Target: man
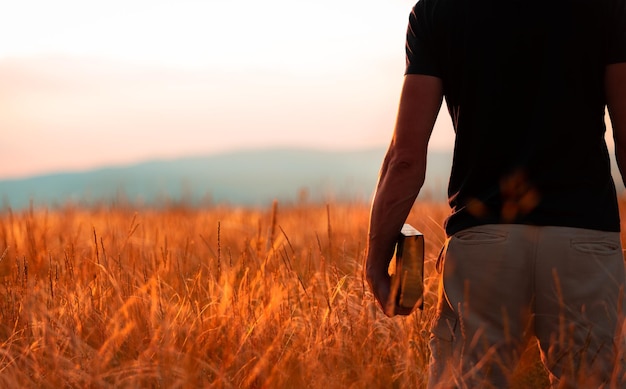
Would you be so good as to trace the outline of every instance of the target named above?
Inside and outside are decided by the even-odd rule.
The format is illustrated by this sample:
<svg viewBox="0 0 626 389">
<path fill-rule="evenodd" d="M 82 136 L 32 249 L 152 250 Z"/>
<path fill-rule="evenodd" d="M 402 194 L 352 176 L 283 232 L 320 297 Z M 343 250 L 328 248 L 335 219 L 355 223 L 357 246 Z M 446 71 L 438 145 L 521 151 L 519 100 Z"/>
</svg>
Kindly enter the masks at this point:
<svg viewBox="0 0 626 389">
<path fill-rule="evenodd" d="M 371 289 L 387 315 L 411 313 L 390 300 L 390 279 L 387 270 L 399 232 L 425 180 L 427 144 L 444 96 L 457 135 L 448 193 L 452 211 L 444 225 L 449 238 L 442 253 L 443 269 L 437 313 L 431 328 L 429 387 L 506 387 L 529 335 L 537 338 L 552 385 L 590 387 L 625 385 L 619 350 L 623 291 L 625 281 L 617 200 L 605 140 L 604 112 L 608 106 L 614 133 L 617 162 L 623 177 L 626 172 L 626 0 L 546 0 L 541 3 L 521 0 L 419 0 L 411 13 L 407 35 L 407 65 L 394 134 L 382 167 L 371 214 L 366 271 Z"/>
</svg>

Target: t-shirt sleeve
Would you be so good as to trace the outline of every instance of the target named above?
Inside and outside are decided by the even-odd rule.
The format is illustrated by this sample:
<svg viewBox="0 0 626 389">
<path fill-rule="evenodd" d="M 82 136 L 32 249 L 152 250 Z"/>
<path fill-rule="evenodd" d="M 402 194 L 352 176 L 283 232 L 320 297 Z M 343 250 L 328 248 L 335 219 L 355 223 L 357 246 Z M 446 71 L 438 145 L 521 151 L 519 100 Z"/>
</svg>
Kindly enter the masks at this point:
<svg viewBox="0 0 626 389">
<path fill-rule="evenodd" d="M 428 13 L 425 7 L 424 1 L 420 0 L 414 7 L 409 17 L 409 22 L 406 37 L 406 65 L 405 74 L 420 74 L 441 77 L 441 73 L 436 58 L 435 44 L 433 40 L 432 25 L 432 21 L 428 19 Z"/>
<path fill-rule="evenodd" d="M 608 25 L 608 33 L 606 57 L 606 64 L 611 64 L 615 63 L 626 62 L 626 0 L 609 0 Z"/>
</svg>

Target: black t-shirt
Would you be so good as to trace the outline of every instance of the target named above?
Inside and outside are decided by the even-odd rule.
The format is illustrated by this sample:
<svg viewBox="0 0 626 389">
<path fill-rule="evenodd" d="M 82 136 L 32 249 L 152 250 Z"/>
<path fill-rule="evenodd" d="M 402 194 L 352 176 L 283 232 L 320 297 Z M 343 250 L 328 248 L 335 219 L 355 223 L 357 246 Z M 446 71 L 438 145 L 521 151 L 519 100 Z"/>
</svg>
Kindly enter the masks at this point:
<svg viewBox="0 0 626 389">
<path fill-rule="evenodd" d="M 474 225 L 501 223 L 565 226 L 619 232 L 620 226 L 615 187 L 611 176 L 608 150 L 605 141 L 605 104 L 604 75 L 606 64 L 626 62 L 626 0 L 420 0 L 411 12 L 407 34 L 407 74 L 423 74 L 441 77 L 446 101 L 456 134 L 453 164 L 448 189 L 449 201 L 452 211 L 445 224 L 448 236 Z"/>
</svg>

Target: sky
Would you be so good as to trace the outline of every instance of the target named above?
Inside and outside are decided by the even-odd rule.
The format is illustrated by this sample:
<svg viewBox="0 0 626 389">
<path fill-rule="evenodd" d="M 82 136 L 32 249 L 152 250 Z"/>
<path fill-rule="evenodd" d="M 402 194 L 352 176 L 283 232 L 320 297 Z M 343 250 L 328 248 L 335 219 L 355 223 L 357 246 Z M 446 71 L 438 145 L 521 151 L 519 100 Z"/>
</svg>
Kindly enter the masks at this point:
<svg viewBox="0 0 626 389">
<path fill-rule="evenodd" d="M 262 1 L 238 0 L 119 0 L 97 1 L 71 0 L 21 0 L 3 5 L 0 24 L 0 44 L 0 179 L 132 163 L 150 159 L 164 159 L 245 149 L 276 147 L 300 147 L 347 150 L 387 146 L 391 138 L 404 70 L 404 40 L 409 13 L 416 0 L 268 0 Z M 446 113 L 438 122 L 431 141 L 431 148 L 452 148 L 452 128 Z"/>
</svg>

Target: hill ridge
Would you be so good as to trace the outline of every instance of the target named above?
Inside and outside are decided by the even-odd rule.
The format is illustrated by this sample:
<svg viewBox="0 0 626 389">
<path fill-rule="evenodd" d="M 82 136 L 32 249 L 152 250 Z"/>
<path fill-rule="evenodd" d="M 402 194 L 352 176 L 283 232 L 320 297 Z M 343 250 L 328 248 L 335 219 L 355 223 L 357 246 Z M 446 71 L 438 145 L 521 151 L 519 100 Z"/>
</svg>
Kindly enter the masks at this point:
<svg viewBox="0 0 626 389">
<path fill-rule="evenodd" d="M 252 206 L 265 204 L 276 199 L 283 201 L 295 201 L 304 194 L 312 201 L 336 200 L 340 201 L 369 200 L 375 187 L 385 148 L 375 148 L 342 151 L 299 148 L 278 147 L 261 149 L 241 150 L 205 155 L 194 155 L 171 159 L 153 159 L 124 166 L 105 166 L 85 171 L 53 173 L 0 181 L 0 192 L 5 206 L 17 209 L 26 207 L 30 204 L 51 206 L 74 202 L 90 204 L 98 202 L 125 201 L 148 205 L 157 205 L 169 202 L 183 202 L 194 204 L 210 202 Z M 427 177 L 424 192 L 429 196 L 443 198 L 452 155 L 448 152 L 430 152 Z"/>
</svg>

